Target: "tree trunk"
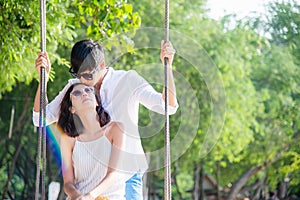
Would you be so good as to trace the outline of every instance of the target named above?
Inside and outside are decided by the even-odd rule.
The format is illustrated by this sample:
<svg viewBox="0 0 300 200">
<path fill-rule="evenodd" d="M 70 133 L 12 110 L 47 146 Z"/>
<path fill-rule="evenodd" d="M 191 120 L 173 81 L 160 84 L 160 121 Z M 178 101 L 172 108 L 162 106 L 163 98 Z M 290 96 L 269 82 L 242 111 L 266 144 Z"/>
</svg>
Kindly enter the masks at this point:
<svg viewBox="0 0 300 200">
<path fill-rule="evenodd" d="M 8 190 L 9 184 L 13 176 L 13 174 L 15 169 L 15 165 L 19 156 L 21 149 L 22 145 L 21 142 L 20 142 L 16 151 L 14 155 L 14 157 L 12 161 L 11 168 L 9 172 L 9 174 L 3 190 L 2 197 L 2 199 L 7 199 L 5 198 L 7 191 L 8 193 Z"/>
<path fill-rule="evenodd" d="M 265 177 L 261 178 L 261 179 L 256 182 L 258 182 L 258 186 L 255 191 L 255 193 L 254 193 L 252 198 L 250 199 L 256 200 L 260 200 L 262 195 L 261 195 L 263 191 L 264 187 Z"/>
<path fill-rule="evenodd" d="M 204 172 L 203 174 L 204 171 L 202 166 L 200 169 L 200 180 L 199 185 L 200 189 L 199 194 L 200 192 L 199 199 L 200 200 L 204 200 L 204 193 L 203 186 L 203 182 Z M 201 163 L 203 163 L 202 160 Z"/>
<path fill-rule="evenodd" d="M 177 178 L 177 167 L 175 164 L 173 176 L 174 180 L 175 188 L 176 186 L 177 194 L 179 195 L 179 199 L 182 200 L 183 198 L 182 199 L 182 194 L 179 189 Z"/>
<path fill-rule="evenodd" d="M 18 146 L 14 154 L 8 176 L 7 180 L 3 189 L 2 198 L 4 200 L 7 193 L 9 196 L 9 190 L 8 192 L 9 186 L 9 184 L 13 176 L 14 170 L 15 172 L 16 163 L 20 154 L 22 146 L 22 144 L 21 140 L 24 132 L 20 130 L 20 134 L 18 134 Z M 15 132 L 22 129 L 23 125 L 29 121 L 30 121 L 30 118 L 26 119 L 26 117 L 30 107 L 29 105 L 31 101 L 30 97 L 27 95 L 26 94 L 25 99 L 26 99 L 22 112 L 19 116 L 18 122 L 17 122 L 15 127 L 13 127 L 12 131 Z"/>
<path fill-rule="evenodd" d="M 241 193 L 243 194 L 248 192 L 251 191 L 256 190 L 259 186 L 260 185 L 260 181 L 258 179 L 256 182 L 248 186 L 244 187 L 240 190 L 240 194 Z"/>
<path fill-rule="evenodd" d="M 151 184 L 151 180 L 152 176 L 150 175 L 153 174 L 149 172 L 145 174 L 147 177 L 147 189 L 148 187 L 147 193 L 148 191 L 147 195 L 148 199 L 151 199 L 151 189 L 152 191 Z"/>
<path fill-rule="evenodd" d="M 217 200 L 220 200 L 221 197 L 220 196 L 219 180 L 220 178 L 220 161 L 217 161 L 216 164 L 216 188 L 217 196 Z"/>
<path fill-rule="evenodd" d="M 272 160 L 265 162 L 261 165 L 247 170 L 232 186 L 228 196 L 227 200 L 235 200 L 237 195 L 245 184 L 250 178 L 252 176 L 256 174 L 260 171 L 264 169 L 266 167 L 277 161 L 281 156 L 283 152 L 287 150 L 289 148 L 289 144 L 287 144 L 282 150 L 277 153 L 273 160 Z M 296 134 L 294 138 L 297 138 L 299 135 L 300 134 Z"/>
<path fill-rule="evenodd" d="M 228 200 L 235 200 L 239 192 L 245 184 L 250 178 L 252 176 L 259 172 L 259 171 L 263 169 L 263 166 L 257 166 L 259 167 L 252 168 L 247 170 L 242 176 L 242 177 L 237 180 L 233 185 L 229 193 Z"/>
<path fill-rule="evenodd" d="M 200 178 L 200 172 L 199 174 L 201 167 L 201 163 L 194 163 L 194 182 L 193 195 L 193 199 L 195 200 L 200 199 L 200 184 L 199 186 Z"/>
</svg>

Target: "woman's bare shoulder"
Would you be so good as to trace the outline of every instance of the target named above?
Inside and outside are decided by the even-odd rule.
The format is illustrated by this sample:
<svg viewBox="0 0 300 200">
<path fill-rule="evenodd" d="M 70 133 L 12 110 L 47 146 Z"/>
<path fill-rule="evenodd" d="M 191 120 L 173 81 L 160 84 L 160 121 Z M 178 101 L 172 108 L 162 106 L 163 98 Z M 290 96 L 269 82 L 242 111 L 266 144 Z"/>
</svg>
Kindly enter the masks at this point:
<svg viewBox="0 0 300 200">
<path fill-rule="evenodd" d="M 71 137 L 64 133 L 62 133 L 61 136 L 60 141 L 61 145 L 63 145 L 74 146 L 76 139 L 73 137 Z"/>
<path fill-rule="evenodd" d="M 124 127 L 122 123 L 121 122 L 113 121 L 112 122 L 111 121 L 107 127 L 108 130 L 107 131 L 108 135 L 107 136 L 111 138 L 112 138 L 117 135 L 123 134 L 124 130 Z"/>
</svg>

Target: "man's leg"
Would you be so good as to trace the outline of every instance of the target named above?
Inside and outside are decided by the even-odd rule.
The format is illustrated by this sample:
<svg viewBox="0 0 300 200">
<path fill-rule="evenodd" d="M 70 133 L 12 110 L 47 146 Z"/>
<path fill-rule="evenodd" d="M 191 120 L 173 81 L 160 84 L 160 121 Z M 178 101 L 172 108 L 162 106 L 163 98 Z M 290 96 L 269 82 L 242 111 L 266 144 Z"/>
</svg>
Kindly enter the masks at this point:
<svg viewBox="0 0 300 200">
<path fill-rule="evenodd" d="M 140 173 L 135 173 L 130 179 L 126 181 L 126 192 L 125 194 L 126 200 L 142 200 L 143 198 L 143 189 L 142 178 L 142 174 Z"/>
</svg>

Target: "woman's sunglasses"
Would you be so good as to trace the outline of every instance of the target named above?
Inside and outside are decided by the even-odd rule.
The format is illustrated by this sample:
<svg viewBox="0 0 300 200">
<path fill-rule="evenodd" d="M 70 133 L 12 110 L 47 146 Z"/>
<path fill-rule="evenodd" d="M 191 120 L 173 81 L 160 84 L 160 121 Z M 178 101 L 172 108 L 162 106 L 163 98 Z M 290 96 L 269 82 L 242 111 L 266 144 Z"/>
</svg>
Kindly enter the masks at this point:
<svg viewBox="0 0 300 200">
<path fill-rule="evenodd" d="M 82 96 L 83 92 L 83 91 L 87 94 L 93 94 L 94 92 L 94 88 L 92 87 L 86 87 L 80 90 L 78 89 L 71 92 L 70 94 L 74 96 L 75 97 L 77 97 Z"/>
<path fill-rule="evenodd" d="M 72 72 L 71 71 L 71 67 L 69 71 L 74 78 L 76 78 L 80 79 L 82 77 L 87 80 L 93 80 L 93 76 L 95 73 L 95 72 L 99 70 L 99 66 L 97 66 L 94 70 L 89 73 L 85 73 L 79 74 Z"/>
</svg>

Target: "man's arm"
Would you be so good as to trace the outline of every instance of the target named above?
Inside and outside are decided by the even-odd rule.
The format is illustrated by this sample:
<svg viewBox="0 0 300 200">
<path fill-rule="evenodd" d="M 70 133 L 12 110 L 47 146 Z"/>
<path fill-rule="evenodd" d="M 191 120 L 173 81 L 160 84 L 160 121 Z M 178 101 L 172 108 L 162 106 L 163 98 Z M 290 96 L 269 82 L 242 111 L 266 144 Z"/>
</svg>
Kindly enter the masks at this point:
<svg viewBox="0 0 300 200">
<path fill-rule="evenodd" d="M 160 58 L 163 64 L 165 65 L 164 60 L 166 57 L 168 60 L 167 67 L 168 83 L 167 87 L 168 91 L 168 105 L 175 107 L 177 106 L 176 91 L 175 84 L 173 76 L 172 67 L 173 60 L 175 52 L 175 51 L 170 41 L 167 42 L 163 41 L 161 43 L 161 49 Z M 165 101 L 165 89 L 163 89 L 162 96 Z"/>
<path fill-rule="evenodd" d="M 128 72 L 126 79 L 126 83 L 123 87 L 127 86 L 126 87 L 139 102 L 146 107 L 151 110 L 158 113 L 163 114 L 165 113 L 165 93 L 164 88 L 162 93 L 158 93 L 144 78 L 140 76 L 133 70 Z M 172 67 L 173 58 L 175 53 L 171 43 L 162 41 L 161 46 L 161 52 L 160 57 L 162 62 L 164 62 L 164 57 L 168 58 L 168 80 L 169 78 L 167 89 L 168 87 L 168 114 L 172 115 L 177 112 L 178 106 L 176 95 L 176 90 L 173 76 Z M 118 91 L 122 91 L 119 88 Z"/>
<path fill-rule="evenodd" d="M 48 104 L 47 96 L 46 99 L 46 125 L 48 125 L 57 122 L 58 118 L 60 105 L 63 97 L 68 88 L 74 83 L 80 81 L 77 79 L 69 79 L 68 83 L 58 95 Z M 36 61 L 36 66 L 35 66 L 39 74 L 40 74 L 40 68 L 43 67 L 46 69 L 46 81 L 48 76 L 50 71 L 51 66 L 50 63 L 47 53 L 43 52 L 40 52 Z M 39 121 L 40 101 L 40 84 L 37 89 L 36 95 L 35 97 L 32 118 L 34 126 L 38 127 L 39 125 Z"/>
<path fill-rule="evenodd" d="M 126 95 L 129 97 L 123 99 L 129 99 L 132 97 L 133 98 L 140 103 L 150 110 L 151 110 L 160 114 L 165 114 L 165 103 L 163 94 L 158 92 L 141 76 L 135 71 L 130 69 L 122 82 L 124 84 L 120 84 L 117 90 L 118 91 L 126 91 L 125 97 Z M 169 98 L 168 114 L 170 115 L 175 114 L 178 108 L 178 105 L 176 97 L 176 93 L 169 92 L 172 90 L 170 88 L 168 92 L 173 94 L 171 98 Z"/>
<path fill-rule="evenodd" d="M 41 68 L 45 68 L 46 83 L 45 83 L 47 87 L 48 76 L 49 78 L 49 73 L 51 69 L 51 66 L 49 58 L 46 52 L 39 52 L 38 55 L 38 57 L 35 62 L 35 67 L 39 75 L 40 75 L 40 70 Z M 35 112 L 39 112 L 40 110 L 40 84 L 38 84 L 38 88 L 37 89 L 35 98 L 34 103 L 34 110 Z M 46 95 L 46 105 L 48 101 L 47 96 Z"/>
<path fill-rule="evenodd" d="M 58 121 L 60 105 L 63 97 L 70 86 L 75 83 L 80 81 L 77 79 L 69 79 L 68 83 L 50 103 L 46 105 L 46 125 L 48 125 L 54 123 Z M 37 109 L 34 107 L 32 116 L 33 124 L 38 127 L 39 125 L 39 106 L 38 104 L 38 109 Z M 37 94 L 35 98 L 35 103 L 39 104 L 40 98 L 39 100 L 39 94 Z M 37 93 L 39 93 L 39 89 L 38 87 Z"/>
</svg>

